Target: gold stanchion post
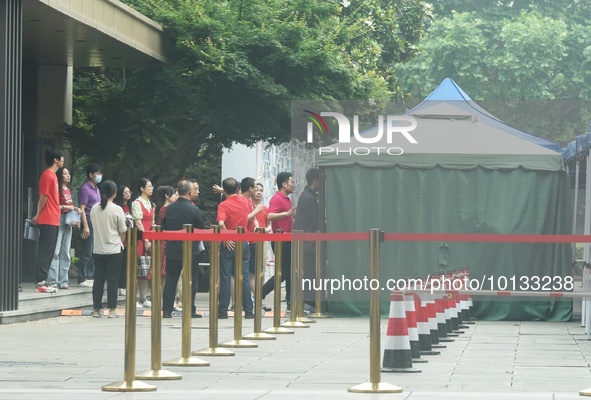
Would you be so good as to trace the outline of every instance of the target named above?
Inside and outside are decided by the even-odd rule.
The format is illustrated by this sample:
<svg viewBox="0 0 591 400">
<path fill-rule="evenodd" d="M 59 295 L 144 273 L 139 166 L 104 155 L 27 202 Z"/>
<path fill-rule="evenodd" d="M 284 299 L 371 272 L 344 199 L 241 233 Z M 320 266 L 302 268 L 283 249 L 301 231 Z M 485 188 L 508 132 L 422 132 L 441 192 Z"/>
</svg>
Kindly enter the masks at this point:
<svg viewBox="0 0 591 400">
<path fill-rule="evenodd" d="M 161 369 L 161 341 L 162 337 L 161 333 L 162 309 L 162 285 L 161 270 L 162 266 L 161 257 L 161 240 L 153 240 L 151 246 L 152 270 L 152 296 L 151 319 L 151 370 L 136 374 L 136 379 L 153 380 L 175 380 L 182 379 L 181 375 L 170 371 Z M 157 232 L 162 232 L 162 227 L 156 224 L 152 229 Z"/>
<path fill-rule="evenodd" d="M 381 377 L 380 362 L 381 358 L 380 349 L 380 288 L 371 289 L 370 296 L 370 381 L 348 388 L 348 392 L 357 393 L 399 393 L 404 390 L 397 386 L 381 382 Z M 382 232 L 378 229 L 371 229 L 369 245 L 370 247 L 370 280 L 379 280 L 380 276 L 380 251 L 382 236 Z"/>
<path fill-rule="evenodd" d="M 235 307 L 234 312 L 234 339 L 232 340 L 221 343 L 220 346 L 234 348 L 255 348 L 259 345 L 242 339 L 242 328 L 243 288 L 243 275 L 242 271 L 243 265 L 243 256 L 244 248 L 242 239 L 235 242 L 235 280 L 234 303 Z M 237 227 L 237 231 L 240 235 L 244 233 L 244 227 Z"/>
<path fill-rule="evenodd" d="M 218 294 L 219 272 L 219 251 L 220 241 L 212 241 L 210 245 L 210 281 L 209 304 L 209 347 L 193 352 L 192 355 L 197 356 L 233 356 L 236 354 L 230 350 L 219 347 L 218 336 Z M 214 233 L 219 234 L 220 232 L 220 228 L 217 224 L 212 226 Z"/>
<path fill-rule="evenodd" d="M 315 313 L 311 314 L 310 317 L 317 318 L 329 318 L 328 313 L 322 311 L 322 305 L 324 301 L 322 288 L 315 291 Z M 316 271 L 315 275 L 316 279 L 316 282 L 322 282 L 323 277 L 322 269 L 323 251 L 322 253 L 323 246 L 323 242 L 319 241 L 316 241 Z"/>
<path fill-rule="evenodd" d="M 274 289 L 273 321 L 273 327 L 265 330 L 265 332 L 273 334 L 293 334 L 294 331 L 281 327 L 281 290 L 282 272 L 283 242 L 277 241 L 275 244 L 274 255 L 275 253 L 275 263 L 274 270 L 275 274 Z M 278 234 L 282 234 L 283 232 L 280 228 L 275 232 Z"/>
<path fill-rule="evenodd" d="M 210 363 L 191 356 L 191 328 L 192 292 L 192 241 L 183 241 L 182 268 L 182 274 L 183 278 L 182 287 L 182 303 L 184 309 L 182 315 L 182 342 L 181 357 L 164 363 L 165 366 L 189 366 L 194 367 L 205 366 L 209 366 Z M 188 233 L 193 233 L 193 226 L 189 224 L 185 224 L 183 229 Z"/>
<path fill-rule="evenodd" d="M 289 320 L 282 324 L 283 327 L 294 328 L 307 328 L 310 326 L 298 320 L 299 313 L 300 299 L 301 294 L 299 289 L 300 287 L 298 280 L 299 280 L 299 269 L 298 267 L 300 255 L 300 251 L 299 249 L 301 242 L 296 240 L 292 240 L 291 246 L 291 294 L 290 305 L 291 307 Z M 296 234 L 301 231 L 293 231 L 292 234 Z"/>
<path fill-rule="evenodd" d="M 304 242 L 300 240 L 297 247 L 298 251 L 297 259 L 297 263 L 295 267 L 297 270 L 297 285 L 296 285 L 298 292 L 298 309 L 297 321 L 302 322 L 308 324 L 317 322 L 315 320 L 304 316 L 304 296 L 303 289 L 304 267 L 305 269 L 304 260 Z M 299 231 L 297 233 L 301 234 L 305 231 Z M 294 268 L 293 264 L 291 268 Z"/>
<path fill-rule="evenodd" d="M 254 322 L 254 332 L 244 336 L 244 339 L 257 340 L 275 340 L 276 337 L 262 331 L 262 289 L 264 282 L 264 273 L 263 269 L 264 259 L 264 241 L 256 241 L 256 249 L 255 253 L 256 257 L 255 280 L 255 296 L 254 313 L 255 317 Z M 266 233 L 264 228 L 257 228 L 257 232 L 262 234 Z"/>
<path fill-rule="evenodd" d="M 125 346 L 124 369 L 124 380 L 107 385 L 101 387 L 102 391 L 113 392 L 139 392 L 156 391 L 157 387 L 140 381 L 135 381 L 135 363 L 136 341 L 136 306 L 135 295 L 137 288 L 137 251 L 138 227 L 130 228 L 127 232 L 128 251 L 127 256 L 127 292 L 125 320 Z"/>
</svg>

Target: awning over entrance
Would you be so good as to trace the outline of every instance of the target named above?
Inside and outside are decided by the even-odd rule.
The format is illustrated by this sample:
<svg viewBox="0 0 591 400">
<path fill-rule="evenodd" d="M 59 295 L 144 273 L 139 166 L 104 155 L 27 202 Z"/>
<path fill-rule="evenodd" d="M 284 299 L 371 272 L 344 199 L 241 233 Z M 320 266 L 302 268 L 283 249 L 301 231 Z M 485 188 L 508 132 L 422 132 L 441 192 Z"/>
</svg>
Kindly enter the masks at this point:
<svg viewBox="0 0 591 400">
<path fill-rule="evenodd" d="M 97 66 L 119 67 L 128 66 L 151 66 L 166 62 L 165 43 L 162 27 L 158 24 L 120 2 L 113 0 L 23 0 L 23 61 L 44 65 Z"/>
</svg>

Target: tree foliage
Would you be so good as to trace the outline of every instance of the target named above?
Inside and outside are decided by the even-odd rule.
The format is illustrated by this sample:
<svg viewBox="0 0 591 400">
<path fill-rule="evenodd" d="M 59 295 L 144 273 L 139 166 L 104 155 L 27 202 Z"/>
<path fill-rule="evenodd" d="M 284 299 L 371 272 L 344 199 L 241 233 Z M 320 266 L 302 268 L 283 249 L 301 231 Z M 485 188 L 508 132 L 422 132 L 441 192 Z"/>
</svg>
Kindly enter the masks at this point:
<svg viewBox="0 0 591 400">
<path fill-rule="evenodd" d="M 249 145 L 258 140 L 266 140 L 275 143 L 287 140 L 290 135 L 290 101 L 297 99 L 384 99 L 399 95 L 392 71 L 394 63 L 412 58 L 429 16 L 429 9 L 421 0 L 355 0 L 349 1 L 229 0 L 126 0 L 128 4 L 163 25 L 173 44 L 171 63 L 159 69 L 87 69 L 75 71 L 74 123 L 65 133 L 77 155 L 85 155 L 103 164 L 107 172 L 117 179 L 133 181 L 143 176 L 156 180 L 172 181 L 185 174 L 193 166 L 219 156 L 222 147 L 237 142 Z"/>
<path fill-rule="evenodd" d="M 575 135 L 585 131 L 590 117 L 585 101 L 590 99 L 591 75 L 589 71 L 591 51 L 591 31 L 587 22 L 591 14 L 591 6 L 586 2 L 571 0 L 479 1 L 436 0 L 434 4 L 435 19 L 419 46 L 419 54 L 412 61 L 398 64 L 396 70 L 400 75 L 401 87 L 416 97 L 424 98 L 446 77 L 451 77 L 475 100 L 495 100 L 487 106 L 499 117 L 519 127 L 558 141 L 570 140 Z"/>
</svg>

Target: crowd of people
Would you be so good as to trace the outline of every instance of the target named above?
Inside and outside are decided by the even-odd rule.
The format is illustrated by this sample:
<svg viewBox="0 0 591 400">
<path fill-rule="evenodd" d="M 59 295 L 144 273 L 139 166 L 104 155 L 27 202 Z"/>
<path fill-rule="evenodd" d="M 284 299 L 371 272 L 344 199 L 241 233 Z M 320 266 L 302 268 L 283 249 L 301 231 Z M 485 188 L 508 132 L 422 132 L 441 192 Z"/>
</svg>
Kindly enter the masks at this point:
<svg viewBox="0 0 591 400">
<path fill-rule="evenodd" d="M 137 278 L 139 291 L 138 308 L 152 307 L 147 295 L 152 270 L 139 268 L 135 278 L 127 276 L 127 250 L 126 231 L 134 225 L 140 231 L 149 231 L 156 223 L 166 230 L 180 230 L 188 223 L 196 229 L 205 229 L 205 224 L 200 210 L 196 203 L 200 192 L 198 181 L 184 178 L 175 186 L 160 186 L 155 191 L 150 179 L 140 178 L 136 199 L 132 200 L 132 192 L 127 185 L 118 186 L 111 180 L 102 181 L 102 168 L 94 162 L 86 167 L 86 180 L 78 192 L 78 207 L 74 203 L 69 185 L 71 178 L 68 169 L 64 168 L 64 154 L 60 149 L 50 148 L 45 153 L 45 160 L 48 166 L 39 179 L 39 200 L 36 214 L 32 221 L 40 229 L 37 270 L 37 292 L 52 293 L 60 289 L 69 289 L 68 274 L 70 266 L 70 251 L 73 225 L 79 229 L 82 242 L 78 273 L 78 286 L 92 288 L 94 317 L 102 317 L 102 299 L 106 282 L 109 317 L 116 317 L 117 296 L 126 296 L 127 279 Z M 295 188 L 292 173 L 280 172 L 276 177 L 277 191 L 267 207 L 262 204 L 263 185 L 248 176 L 239 182 L 232 177 L 224 179 L 221 186 L 214 185 L 213 190 L 225 196 L 218 206 L 216 222 L 222 230 L 233 230 L 241 226 L 248 232 L 254 232 L 256 228 L 263 228 L 267 231 L 291 232 L 293 226 L 306 232 L 316 232 L 318 228 L 318 207 L 317 192 L 320 176 L 317 169 L 312 169 L 306 174 L 307 186 L 298 203 L 297 212 L 289 197 Z M 182 243 L 177 241 L 161 241 L 162 287 L 151 290 L 163 290 L 163 318 L 170 318 L 181 306 L 175 302 L 182 266 Z M 235 267 L 236 242 L 225 241 L 220 246 L 219 319 L 228 319 Z M 243 297 L 243 310 L 246 319 L 254 318 L 253 300 L 256 247 L 254 242 L 243 242 L 242 281 Z M 192 264 L 192 304 L 184 307 L 196 318 L 203 317 L 196 312 L 195 299 L 200 254 L 204 249 L 203 242 L 193 241 Z M 286 281 L 287 309 L 290 310 L 291 242 L 281 242 L 283 249 L 282 278 Z M 306 274 L 313 269 L 315 248 L 310 245 L 303 250 Z M 151 241 L 144 239 L 137 241 L 138 259 L 149 257 Z M 263 298 L 274 290 L 275 277 L 264 283 Z"/>
</svg>

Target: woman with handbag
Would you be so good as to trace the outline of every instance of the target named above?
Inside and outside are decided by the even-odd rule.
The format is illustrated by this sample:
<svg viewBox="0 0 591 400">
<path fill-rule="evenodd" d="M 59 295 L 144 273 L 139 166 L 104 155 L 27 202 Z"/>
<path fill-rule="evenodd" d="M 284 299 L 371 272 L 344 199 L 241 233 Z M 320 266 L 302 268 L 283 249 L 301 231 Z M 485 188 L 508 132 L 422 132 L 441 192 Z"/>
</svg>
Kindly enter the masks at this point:
<svg viewBox="0 0 591 400">
<path fill-rule="evenodd" d="M 53 257 L 48 274 L 48 281 L 49 285 L 62 289 L 70 289 L 68 282 L 68 275 L 71 263 L 70 252 L 72 233 L 72 226 L 80 226 L 80 218 L 81 210 L 74 206 L 70 190 L 67 185 L 71 182 L 71 177 L 67 168 L 61 167 L 56 172 L 58 182 L 59 200 L 59 206 L 61 214 L 57 242 Z"/>
<path fill-rule="evenodd" d="M 100 203 L 93 206 L 90 215 L 90 219 L 93 226 L 93 255 L 95 266 L 95 278 L 93 286 L 93 317 L 101 318 L 102 300 L 105 281 L 107 282 L 107 304 L 109 308 L 109 318 L 117 318 L 116 310 L 117 302 L 117 287 L 120 269 L 123 244 L 127 228 L 122 208 L 114 204 L 113 200 L 117 193 L 117 187 L 113 181 L 107 180 L 102 185 Z"/>
<path fill-rule="evenodd" d="M 142 232 L 151 230 L 152 225 L 154 225 L 155 206 L 150 199 L 153 193 L 153 185 L 148 179 L 142 178 L 139 182 L 139 195 L 137 199 L 133 201 L 131 213 L 136 227 Z M 142 268 L 138 268 L 138 284 L 140 296 L 138 304 L 138 308 L 151 308 L 151 302 L 147 300 L 148 278 L 149 269 Z M 146 260 L 150 253 L 151 242 L 146 239 L 138 240 L 138 257 L 145 257 L 141 260 Z"/>
</svg>

